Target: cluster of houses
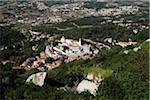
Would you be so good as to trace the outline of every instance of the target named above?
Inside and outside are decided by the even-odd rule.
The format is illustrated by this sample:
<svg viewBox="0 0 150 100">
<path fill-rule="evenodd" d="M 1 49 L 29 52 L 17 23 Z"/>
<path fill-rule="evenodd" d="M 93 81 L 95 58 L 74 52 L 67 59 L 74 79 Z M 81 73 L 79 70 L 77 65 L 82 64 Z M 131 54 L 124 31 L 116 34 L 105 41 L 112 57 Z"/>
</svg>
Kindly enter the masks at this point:
<svg viewBox="0 0 150 100">
<path fill-rule="evenodd" d="M 142 46 L 142 43 L 140 46 L 136 47 L 135 47 L 132 49 L 124 50 L 123 52 L 124 54 L 128 54 L 133 51 L 134 52 L 139 52 L 137 51 L 141 50 Z M 148 40 L 145 40 L 145 42 L 150 42 L 150 39 L 146 39 Z"/>
<path fill-rule="evenodd" d="M 69 39 L 65 39 L 65 37 L 63 37 L 59 40 L 55 40 L 55 42 L 51 42 L 51 44 L 46 46 L 45 51 L 43 51 L 39 54 L 41 55 L 35 59 L 36 58 L 29 58 L 25 61 L 18 67 L 14 67 L 14 69 L 24 69 L 26 70 L 37 69 L 42 71 L 46 69 L 50 70 L 54 69 L 58 67 L 63 63 L 68 63 L 76 60 L 81 58 L 85 60 L 88 59 L 92 59 L 97 53 L 98 55 L 99 50 L 104 47 L 105 48 L 110 49 L 112 48 L 107 45 L 102 44 L 104 43 L 95 42 L 89 39 L 84 39 L 82 40 L 89 44 L 82 44 L 82 42 L 80 38 L 77 42 L 77 40 Z M 113 45 L 118 45 L 122 47 L 122 48 L 126 47 L 130 45 L 134 45 L 138 43 L 136 42 L 132 42 L 131 38 L 130 40 L 129 38 L 129 42 L 118 42 L 114 40 L 111 38 L 107 38 L 103 41 L 106 42 L 107 42 Z M 38 50 L 37 46 L 32 46 L 33 51 L 37 51 Z M 93 46 L 91 45 L 95 45 L 95 49 Z"/>
<path fill-rule="evenodd" d="M 133 42 L 132 39 L 131 40 L 130 38 L 128 42 L 124 42 L 120 41 L 118 43 L 115 39 L 114 41 L 113 38 L 109 37 L 111 38 L 108 38 L 104 39 L 104 42 L 107 42 L 113 45 L 117 45 L 122 47 L 123 48 L 124 48 L 130 45 L 134 45 L 138 43 L 137 42 Z"/>
<path fill-rule="evenodd" d="M 68 63 L 81 58 L 84 59 L 90 59 L 94 56 L 99 52 L 99 50 L 98 48 L 94 48 L 92 45 L 88 44 L 83 44 L 81 43 L 81 39 L 79 39 L 79 41 L 71 39 L 65 39 L 63 36 L 61 39 L 56 41 L 50 45 L 47 45 L 45 49 L 45 51 L 41 52 L 39 58 L 38 56 L 37 60 L 34 58 L 29 58 L 18 67 L 14 67 L 14 69 L 23 69 L 27 70 L 34 69 L 44 70 L 46 67 L 49 70 L 56 68 L 60 66 L 62 62 Z M 46 60 L 53 61 L 47 64 Z"/>
<path fill-rule="evenodd" d="M 135 14 L 139 11 L 139 7 L 137 6 L 120 6 L 119 3 L 108 3 L 107 2 L 106 7 L 97 10 L 96 8 L 89 8 L 85 7 L 86 5 L 86 3 L 82 2 L 77 2 L 60 5 L 61 4 L 55 4 L 51 6 L 46 5 L 45 2 L 25 2 L 23 3 L 15 2 L 11 4 L 8 5 L 10 6 L 5 5 L 0 9 L 0 13 L 3 13 L 3 9 L 5 11 L 6 9 L 7 13 L 6 15 L 6 13 L 2 15 L 2 17 L 7 15 L 7 18 L 3 19 L 3 20 L 16 24 L 14 23 L 26 24 L 34 26 L 42 24 L 49 24 L 63 22 L 69 19 L 70 18 L 82 18 L 90 16 L 104 16 L 102 17 L 109 16 L 117 16 L 121 14 Z M 107 5 L 116 5 L 113 7 L 107 7 Z M 15 9 L 11 11 L 8 10 L 11 9 Z"/>
<path fill-rule="evenodd" d="M 139 7 L 137 6 L 118 6 L 120 7 L 108 8 L 103 8 L 99 10 L 95 13 L 96 17 L 97 15 L 108 16 L 115 16 L 123 14 L 135 14 L 139 11 Z"/>
<path fill-rule="evenodd" d="M 119 42 L 115 44 L 118 45 L 124 48 L 125 47 L 129 46 L 130 45 L 134 45 L 138 43 L 136 42 L 128 41 L 130 42 Z"/>
</svg>

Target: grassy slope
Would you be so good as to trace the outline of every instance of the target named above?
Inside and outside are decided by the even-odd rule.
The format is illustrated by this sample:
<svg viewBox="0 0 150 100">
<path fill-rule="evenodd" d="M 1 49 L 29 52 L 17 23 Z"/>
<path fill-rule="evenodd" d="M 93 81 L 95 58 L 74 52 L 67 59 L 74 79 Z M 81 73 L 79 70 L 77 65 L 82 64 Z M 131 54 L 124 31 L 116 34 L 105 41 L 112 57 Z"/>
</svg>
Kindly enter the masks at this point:
<svg viewBox="0 0 150 100">
<path fill-rule="evenodd" d="M 148 73 L 149 75 L 148 60 L 148 56 L 149 44 L 147 43 L 143 43 L 142 45 L 142 49 L 140 50 L 136 53 L 132 51 L 127 55 L 126 55 L 122 53 L 121 52 L 117 54 L 107 58 L 106 59 L 103 63 L 103 66 L 106 68 L 111 68 L 114 72 L 114 73 L 110 79 L 106 80 L 102 84 L 99 89 L 99 96 L 104 96 L 105 98 L 114 99 L 123 99 L 140 100 L 138 99 L 147 100 L 148 98 L 148 94 L 149 80 Z"/>
<path fill-rule="evenodd" d="M 105 51 L 100 54 L 92 60 L 91 61 L 87 60 L 88 61 L 80 60 L 63 65 L 58 68 L 59 69 L 53 70 L 48 72 L 48 76 L 47 78 L 54 80 L 52 81 L 49 80 L 43 87 L 38 87 L 34 85 L 30 85 L 24 84 L 25 80 L 30 73 L 27 72 L 24 78 L 18 78 L 14 81 L 17 87 L 13 88 L 7 88 L 9 89 L 5 92 L 8 97 L 13 98 L 17 98 L 36 99 L 34 98 L 41 99 L 52 99 L 50 100 L 59 99 L 65 99 L 69 100 L 74 99 L 81 99 L 86 100 L 91 98 L 94 99 L 99 100 L 99 99 L 103 100 L 107 99 L 116 100 L 124 99 L 139 100 L 139 99 L 146 100 L 148 99 L 148 89 L 149 85 L 148 70 L 148 56 L 149 44 L 147 43 L 143 43 L 142 45 L 142 49 L 140 50 L 136 53 L 132 51 L 127 55 L 122 53 L 123 50 L 118 49 L 114 49 L 111 51 Z M 100 66 L 104 69 L 110 69 L 114 70 L 112 76 L 108 78 L 103 81 L 102 82 L 99 88 L 99 90 L 96 97 L 95 97 L 91 95 L 87 92 L 80 94 L 75 93 L 73 92 L 61 90 L 57 90 L 58 85 L 62 86 L 65 84 L 67 84 L 72 81 L 75 77 L 83 77 L 84 68 L 85 69 L 89 67 L 94 64 L 100 64 Z M 54 81 L 58 83 L 58 84 L 59 85 L 53 84 Z M 52 87 L 51 85 L 56 85 Z"/>
</svg>

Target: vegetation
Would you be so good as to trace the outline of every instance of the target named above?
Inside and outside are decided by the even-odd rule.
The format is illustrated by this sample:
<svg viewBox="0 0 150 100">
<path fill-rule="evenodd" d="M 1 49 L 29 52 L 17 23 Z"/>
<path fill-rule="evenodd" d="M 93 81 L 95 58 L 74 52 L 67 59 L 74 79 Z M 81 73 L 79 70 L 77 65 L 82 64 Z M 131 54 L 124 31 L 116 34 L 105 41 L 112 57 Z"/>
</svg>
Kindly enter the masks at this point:
<svg viewBox="0 0 150 100">
<path fill-rule="evenodd" d="M 131 28 L 122 27 L 116 24 L 106 22 L 105 18 L 104 20 L 101 16 L 99 17 L 89 17 L 75 20 L 64 22 L 57 24 L 56 24 L 52 26 L 48 25 L 33 27 L 33 30 L 40 31 L 44 33 L 56 34 L 63 35 L 68 38 L 70 38 L 77 39 L 82 37 L 83 38 L 88 38 L 94 41 L 98 41 L 103 42 L 104 39 L 108 37 L 111 37 L 116 40 L 121 41 L 128 41 L 129 38 L 132 38 L 133 42 L 134 41 L 142 42 L 149 37 L 147 33 L 148 33 L 149 30 L 147 29 L 143 29 L 145 30 L 138 31 L 138 34 L 134 34 L 133 31 L 135 29 L 139 29 L 139 27 L 135 25 L 132 25 Z M 126 19 L 124 22 L 124 23 L 128 23 L 127 20 L 133 20 L 133 22 L 131 23 L 138 23 L 148 26 L 148 21 L 142 21 L 142 23 L 137 20 L 140 18 L 135 18 L 133 19 L 133 16 L 129 16 L 127 15 L 125 16 L 121 16 Z M 117 20 L 117 18 L 113 18 L 110 20 Z M 73 23 L 78 25 L 79 27 L 74 26 Z M 104 24 L 100 24 L 105 21 L 106 23 Z M 147 18 L 146 15 L 145 17 Z M 139 17 L 141 17 L 140 15 Z M 75 34 L 72 34 L 73 33 Z"/>
<path fill-rule="evenodd" d="M 105 8 L 107 3 L 108 2 L 86 2 L 84 6 L 85 7 L 90 9 L 94 9 L 95 8 L 97 10 L 103 8 Z M 94 1 L 95 0 L 93 0 L 93 1 Z"/>
<path fill-rule="evenodd" d="M 134 46 L 130 46 L 126 48 L 122 48 L 118 46 L 111 46 L 112 50 L 101 49 L 99 54 L 98 54 L 91 60 L 85 60 L 81 59 L 68 63 L 64 63 L 56 69 L 47 71 L 48 75 L 46 76 L 45 83 L 43 87 L 36 86 L 33 84 L 26 84 L 25 82 L 28 76 L 34 73 L 38 72 L 38 70 L 32 70 L 28 71 L 20 70 L 13 70 L 12 67 L 20 65 L 26 58 L 31 57 L 39 56 L 39 53 L 44 50 L 48 42 L 45 38 L 38 41 L 30 41 L 31 35 L 28 33 L 23 34 L 13 28 L 13 26 L 6 27 L 2 26 L 0 28 L 1 45 L 0 48 L 5 50 L 0 50 L 0 78 L 2 79 L 0 87 L 1 92 L 1 99 L 6 99 L 10 100 L 15 99 L 25 99 L 29 100 L 36 99 L 48 99 L 52 100 L 59 99 L 72 100 L 70 99 L 87 100 L 89 99 L 104 100 L 108 99 L 113 100 L 127 99 L 142 100 L 147 100 L 149 95 L 149 75 L 148 60 L 149 42 L 144 42 L 148 37 L 148 29 L 140 30 L 138 26 L 143 25 L 148 26 L 148 15 L 143 16 L 139 14 L 133 17 L 133 15 L 129 16 L 125 15 L 120 16 L 125 19 L 123 23 L 128 23 L 127 20 L 134 20 L 130 23 L 136 23 L 141 24 L 139 25 L 133 25 L 129 28 L 119 26 L 116 24 L 106 22 L 107 20 L 103 19 L 101 16 L 97 17 L 88 17 L 80 19 L 73 20 L 52 25 L 44 25 L 31 27 L 33 31 L 40 31 L 45 34 L 57 35 L 61 36 L 63 35 L 67 38 L 71 38 L 76 39 L 81 38 L 87 38 L 96 41 L 103 42 L 104 38 L 111 37 L 116 40 L 121 41 L 128 41 L 129 37 L 134 41 L 138 41 L 138 44 Z M 68 86 L 69 87 L 74 87 L 74 82 L 84 80 L 88 72 L 92 72 L 96 76 L 100 74 L 105 78 L 101 83 L 96 96 L 91 95 L 88 91 L 80 94 L 74 91 L 66 91 L 60 88 Z M 38 45 L 38 51 L 36 52 L 32 51 L 32 46 L 36 44 Z M 141 46 L 140 50 L 135 53 L 132 49 L 137 46 Z M 95 6 L 94 1 L 91 6 L 87 1 L 87 7 L 91 7 Z M 133 34 L 133 29 L 139 29 L 137 34 Z M 124 54 L 123 51 L 128 49 L 131 51 L 127 54 Z M 51 63 L 54 59 L 46 59 L 46 63 L 47 62 Z M 142 17 L 146 19 L 143 22 L 138 19 Z M 4 64 L 2 62 L 8 60 L 11 62 Z M 119 20 L 116 18 L 112 17 L 112 20 Z M 51 5 L 49 1 L 47 5 Z M 102 24 L 105 20 L 106 23 Z M 102 7 L 106 4 L 105 4 L 100 6 Z M 76 24 L 77 26 L 73 25 Z"/>
<path fill-rule="evenodd" d="M 64 64 L 55 70 L 47 71 L 48 73 L 47 79 L 43 87 L 39 87 L 32 84 L 25 84 L 25 81 L 28 76 L 37 71 L 33 70 L 25 72 L 11 70 L 12 65 L 8 64 L 4 66 L 4 65 L 0 66 L 3 68 L 7 68 L 6 67 L 9 69 L 2 69 L 1 73 L 3 81 L 2 86 L 3 90 L 5 90 L 3 96 L 4 94 L 6 98 L 11 99 L 23 99 L 21 98 L 28 99 L 70 99 L 74 98 L 79 99 L 90 99 L 88 98 L 98 99 L 148 99 L 148 88 L 149 84 L 148 75 L 148 43 L 144 42 L 141 47 L 142 49 L 140 50 L 136 53 L 132 51 L 127 55 L 122 53 L 118 47 L 114 47 L 112 51 L 108 51 L 104 50 L 99 53 L 94 59 L 90 60 L 83 60 L 81 59 L 77 61 L 72 62 L 68 64 Z M 87 92 L 79 94 L 74 92 L 61 90 L 62 89 L 57 89 L 66 85 L 71 86 L 72 86 L 73 82 L 77 80 L 82 80 L 84 77 L 84 72 L 89 72 L 92 68 L 94 72 L 95 71 L 92 66 L 93 66 L 93 64 L 99 65 L 97 67 L 104 69 L 109 69 L 113 70 L 113 74 L 110 77 L 103 80 L 99 88 L 99 90 L 96 97 L 95 97 L 91 95 Z M 84 70 L 86 69 L 90 70 L 88 71 Z"/>
</svg>

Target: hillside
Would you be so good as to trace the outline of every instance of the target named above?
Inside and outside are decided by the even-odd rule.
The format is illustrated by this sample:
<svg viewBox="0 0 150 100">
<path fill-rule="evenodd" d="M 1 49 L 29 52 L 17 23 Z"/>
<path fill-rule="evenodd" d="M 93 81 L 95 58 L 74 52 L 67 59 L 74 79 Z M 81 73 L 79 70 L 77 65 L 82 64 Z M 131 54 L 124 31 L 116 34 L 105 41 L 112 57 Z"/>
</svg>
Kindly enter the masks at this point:
<svg viewBox="0 0 150 100">
<path fill-rule="evenodd" d="M 8 79 L 2 84 L 2 88 L 6 90 L 5 91 L 4 94 L 9 98 L 14 98 L 12 99 L 18 98 L 33 99 L 31 98 L 44 99 L 42 98 L 48 99 L 46 98 L 53 99 L 69 99 L 73 98 L 80 99 L 92 98 L 99 99 L 140 99 L 148 99 L 148 89 L 147 89 L 149 85 L 148 74 L 148 57 L 149 43 L 144 41 L 141 45 L 141 49 L 135 53 L 132 49 L 127 55 L 122 52 L 126 49 L 123 50 L 119 47 L 115 47 L 110 51 L 104 50 L 93 59 L 89 61 L 89 60 L 84 61 L 83 59 L 76 61 L 72 62 L 68 64 L 64 64 L 59 67 L 58 69 L 54 70 L 48 71 L 47 81 L 43 87 L 39 87 L 31 84 L 24 84 L 26 77 L 32 73 L 38 72 L 33 70 L 26 72 L 22 71 L 16 72 L 18 71 L 5 71 L 5 69 L 2 70 L 4 71 L 3 75 L 7 75 L 9 73 Z M 99 67 L 103 69 L 109 69 L 113 70 L 113 72 L 111 76 L 103 81 L 102 82 L 98 90 L 97 95 L 96 97 L 95 97 L 91 95 L 87 92 L 80 94 L 68 91 L 64 91 L 63 89 L 57 89 L 66 85 L 71 85 L 74 80 L 84 78 L 83 73 L 86 68 L 90 68 L 90 66 L 95 66 L 95 63 Z M 11 66 L 8 64 L 4 66 L 2 67 Z M 11 84 L 13 84 L 13 87 L 11 87 Z M 7 86 L 5 85 L 4 84 L 7 84 Z"/>
</svg>

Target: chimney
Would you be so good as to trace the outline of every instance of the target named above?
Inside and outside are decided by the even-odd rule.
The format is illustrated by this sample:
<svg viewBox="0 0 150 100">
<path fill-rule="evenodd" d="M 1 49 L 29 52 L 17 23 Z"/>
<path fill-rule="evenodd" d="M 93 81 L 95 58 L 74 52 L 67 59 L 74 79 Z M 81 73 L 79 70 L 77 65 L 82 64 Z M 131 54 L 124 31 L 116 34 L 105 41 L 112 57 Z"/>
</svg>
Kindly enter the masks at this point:
<svg viewBox="0 0 150 100">
<path fill-rule="evenodd" d="M 79 42 L 80 47 L 82 45 L 81 42 L 81 38 L 80 37 L 78 44 Z"/>
</svg>

